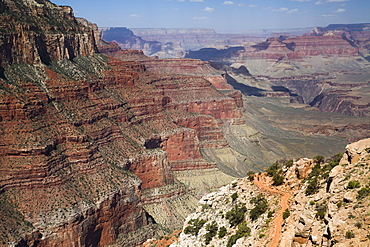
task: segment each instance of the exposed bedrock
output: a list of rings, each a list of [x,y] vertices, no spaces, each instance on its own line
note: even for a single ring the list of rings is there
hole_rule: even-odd
[[[26,63],[30,64],[39,62],[48,63],[52,61],[64,59],[73,59],[74,57],[91,55],[96,51],[96,47],[93,36],[93,31],[85,26],[79,25],[74,17],[72,9],[66,6],[58,6],[47,1],[40,3],[33,1],[29,3],[25,1],[16,1],[2,0],[3,7],[0,37],[1,42],[0,57],[0,66],[2,67],[15,63]]]
[[[145,236],[149,238],[156,234],[155,226],[161,225],[170,230],[181,226],[185,217],[195,209],[198,197],[229,182],[234,178],[221,172],[214,161],[204,159],[202,148],[218,149],[228,146],[220,127],[225,120],[237,124],[241,122],[241,94],[229,88],[222,74],[211,68],[208,63],[196,60],[158,61],[162,65],[162,71],[154,71],[155,66],[149,58],[146,62],[122,61],[96,53],[93,29],[82,26],[76,21],[70,8],[59,7],[47,1],[3,1],[10,22],[18,28],[16,33],[3,33],[3,54],[1,58],[2,73],[0,77],[0,190],[1,242],[21,246],[103,246],[118,243],[126,247],[146,240],[142,238],[125,240],[127,235],[146,230]],[[33,21],[28,27],[15,12],[19,10],[28,10],[23,13]],[[99,47],[106,47],[105,51],[123,53],[109,44],[99,43]],[[24,46],[15,43],[11,35],[22,35]],[[58,27],[46,26],[54,12]],[[126,51],[125,56],[143,56],[141,52]],[[176,73],[185,70],[187,75],[170,75],[171,67]]]

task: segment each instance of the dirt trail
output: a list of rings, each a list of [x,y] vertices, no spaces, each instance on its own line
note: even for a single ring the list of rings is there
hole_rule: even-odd
[[[270,186],[265,180],[265,176],[263,175],[256,175],[254,180],[255,184],[263,190],[268,191],[266,192],[274,193],[282,195],[281,202],[280,201],[281,208],[274,220],[274,224],[275,232],[274,236],[271,238],[271,242],[269,246],[270,247],[277,247],[279,243],[279,241],[281,237],[281,232],[283,221],[283,212],[289,207],[288,202],[288,201],[291,196],[289,193],[272,188]]]

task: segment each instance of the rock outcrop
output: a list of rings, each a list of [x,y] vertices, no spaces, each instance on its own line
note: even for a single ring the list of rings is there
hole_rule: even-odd
[[[242,104],[241,95],[232,90],[220,91],[213,87],[211,81],[220,88],[227,87],[224,78],[205,63],[193,60],[187,62],[188,71],[183,75],[164,74],[155,70],[154,64],[141,53],[127,51],[125,62],[94,52],[98,49],[107,53],[124,52],[113,45],[102,42],[98,34],[94,34],[95,26],[81,19],[77,21],[69,7],[59,7],[47,1],[24,1],[2,1],[4,18],[8,18],[3,30],[1,63],[3,72],[0,81],[0,164],[1,235],[2,244],[25,246],[103,246],[117,243],[121,246],[132,246],[142,242],[160,232],[158,224],[170,230],[182,225],[185,216],[194,210],[196,198],[212,189],[230,182],[233,178],[221,172],[215,163],[203,157],[202,148],[221,148],[228,145],[220,127],[225,121],[240,121]],[[149,70],[144,62],[128,61],[130,56],[141,56],[146,58]],[[204,70],[197,71],[198,67],[209,71],[209,81],[200,75]],[[17,34],[23,36],[23,45],[15,43]],[[189,179],[188,171],[192,179],[185,185],[179,183]],[[158,212],[158,207],[171,209]],[[123,237],[131,234],[139,238]],[[21,19],[19,12],[24,11]]]
[[[260,41],[261,37],[255,37],[250,35],[230,34],[218,34],[213,29],[199,28],[153,28],[149,29],[143,28],[103,28],[102,31],[104,39],[111,41],[115,41],[123,48],[143,50],[146,55],[155,56],[162,58],[180,58],[186,56],[188,50],[196,50],[207,47],[222,48],[238,45],[254,41]]]
[[[124,27],[117,27],[113,28],[109,28],[103,29],[101,35],[103,40],[110,42],[114,42],[118,44],[122,49],[130,49],[143,50],[147,55],[151,55],[161,50],[163,46],[157,41],[147,41],[136,35],[130,30]]]
[[[0,36],[1,42],[0,51],[0,66],[2,67],[16,63],[18,64],[23,63],[31,64],[40,62],[48,64],[53,61],[64,59],[72,59],[78,56],[84,56],[91,55],[96,52],[96,48],[93,36],[93,31],[79,24],[74,17],[72,9],[66,6],[58,6],[47,1],[16,1],[4,0],[0,2],[2,6],[1,13],[1,27]]]
[[[235,87],[241,90],[244,94],[258,96],[288,98],[293,102],[308,104],[324,112],[336,112],[352,116],[364,117],[369,115],[369,102],[366,97],[369,91],[369,83],[367,79],[369,75],[368,43],[368,35],[367,24],[361,25],[333,25],[328,28],[316,29],[311,33],[304,36],[290,37],[280,36],[239,49],[235,47],[222,50],[210,49],[204,49],[189,53],[189,57],[210,61],[231,65],[234,70],[245,66],[252,77],[242,76],[236,71],[229,73],[228,81]]]
[[[369,197],[368,178],[364,175],[367,171],[370,164],[370,139],[365,139],[355,143],[349,144],[344,155],[338,154],[324,162],[324,157],[317,156],[313,159],[300,159],[296,162],[288,161],[284,167],[274,164],[269,168],[267,174],[275,173],[272,179],[264,175],[251,175],[247,178],[237,180],[215,192],[204,196],[199,202],[199,206],[196,212],[188,216],[179,240],[171,246],[270,246],[369,246],[367,208],[370,201]],[[275,177],[283,175],[283,180],[277,186]],[[282,203],[289,197],[288,206]],[[281,208],[277,207],[281,201]]]

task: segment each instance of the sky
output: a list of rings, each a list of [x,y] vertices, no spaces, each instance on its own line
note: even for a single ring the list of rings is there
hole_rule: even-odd
[[[75,16],[85,18],[101,27],[155,28],[211,28],[220,33],[240,33],[244,31],[262,29],[283,29],[294,28],[323,27],[332,24],[370,23],[370,0],[225,0],[128,0],[51,0],[54,4],[71,6],[74,10]]]

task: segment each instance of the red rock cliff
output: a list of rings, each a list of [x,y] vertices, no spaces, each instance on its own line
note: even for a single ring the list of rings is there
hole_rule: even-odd
[[[49,63],[52,61],[64,59],[71,59],[78,56],[92,55],[96,50],[93,34],[92,30],[77,23],[71,8],[66,6],[58,6],[47,1],[28,1],[24,0],[20,1],[2,0],[0,3],[1,7],[0,26],[0,38],[1,42],[0,49],[0,65],[1,67],[15,63]]]
[[[70,8],[57,6],[47,1],[11,1],[3,0],[0,7],[7,21],[4,25],[6,31],[2,33],[1,65],[4,69],[0,77],[0,187],[0,213],[3,223],[0,227],[1,241],[32,246],[104,246],[115,242],[119,234],[125,234],[138,230],[148,224],[146,212],[142,205],[141,192],[167,186],[175,188],[162,196],[169,198],[184,195],[185,189],[178,184],[172,172],[190,169],[216,168],[215,164],[203,159],[200,149],[204,147],[217,148],[227,146],[220,127],[222,120],[240,118],[241,95],[230,90],[224,92],[216,90],[210,81],[199,75],[173,75],[150,72],[143,63],[131,61],[120,61],[101,54],[93,54],[96,49],[92,29],[81,26],[77,23]],[[222,85],[222,76],[216,75],[220,80],[216,83]]]

